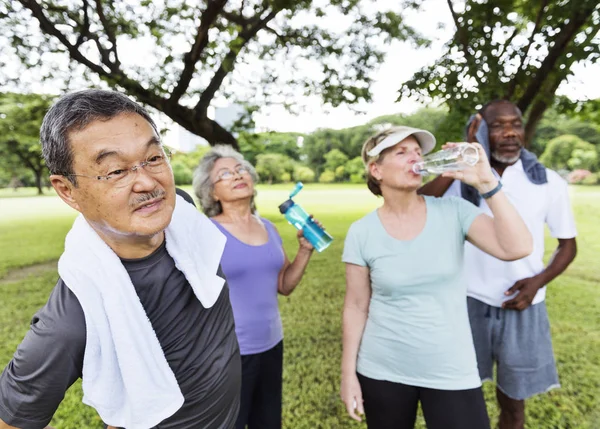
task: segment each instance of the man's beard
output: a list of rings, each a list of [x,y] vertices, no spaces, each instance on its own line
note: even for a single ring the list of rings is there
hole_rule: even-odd
[[[497,151],[492,152],[491,157],[496,161],[503,164],[513,164],[519,160],[520,159],[521,151],[523,149],[519,149],[518,153],[515,155],[511,157],[504,156],[500,155]]]

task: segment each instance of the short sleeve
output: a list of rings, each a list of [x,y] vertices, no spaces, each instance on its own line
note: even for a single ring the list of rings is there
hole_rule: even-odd
[[[0,376],[0,418],[9,425],[25,429],[38,429],[48,425],[69,387],[81,376],[86,338],[85,317],[77,299],[60,279],[47,304],[34,316],[29,330],[13,357]]]
[[[462,236],[466,237],[471,226],[476,217],[483,213],[482,210],[473,204],[461,198],[455,197],[450,197],[449,200],[451,200],[455,206],[459,224],[462,232]]]
[[[568,186],[565,180],[559,177],[552,177],[557,173],[549,172],[554,173],[551,177],[549,183],[551,196],[547,214],[545,219],[551,233],[552,237],[560,239],[566,239],[575,237],[577,235],[574,217],[572,210],[568,193]]]
[[[363,255],[363,247],[361,246],[360,233],[360,225],[354,222],[351,226],[346,236],[342,258],[342,262],[349,263],[361,266],[366,266],[368,265]]]

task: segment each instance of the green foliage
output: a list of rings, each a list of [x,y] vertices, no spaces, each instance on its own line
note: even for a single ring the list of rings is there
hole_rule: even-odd
[[[34,94],[0,93],[0,169],[7,185],[14,179],[26,185],[35,185],[38,189],[38,193],[42,194],[43,181],[42,176],[47,175],[48,171],[43,160],[39,140],[39,131],[44,116],[51,104],[53,99],[49,96]]]
[[[596,185],[600,183],[600,175],[597,173],[592,173],[592,174],[588,176],[582,180],[581,184],[586,185]]]
[[[176,186],[177,185],[188,185],[192,183],[193,177],[193,173],[191,169],[181,161],[175,161],[171,163]]]
[[[200,161],[204,156],[212,148],[209,146],[197,145],[193,151],[187,153],[183,152],[177,152],[172,155],[171,160],[172,165],[175,165],[175,163],[179,163],[183,164],[186,168],[193,172],[198,165]]]
[[[351,174],[350,177],[350,183],[357,184],[361,183],[365,183],[365,174],[363,173],[358,173],[356,174]]]
[[[265,148],[263,143],[261,140],[259,135],[247,132],[241,132],[238,137],[238,142],[240,151],[246,160],[248,160],[251,164],[256,165],[257,160],[257,156],[265,152]]]
[[[344,165],[339,165],[335,170],[335,177],[337,181],[341,182],[343,181],[347,178],[347,174]]]
[[[348,156],[338,149],[333,149],[324,155],[325,161],[325,168],[329,170],[334,171],[339,167],[344,165],[348,160]]]
[[[329,170],[325,170],[319,177],[319,183],[325,183],[323,184],[333,183],[335,180],[335,174],[334,172]]]
[[[425,103],[429,103],[433,100],[446,104],[451,112],[443,127],[455,133],[475,109],[489,101],[500,98],[513,100],[529,118],[526,127],[527,141],[531,137],[546,108],[552,105],[558,86],[572,74],[572,65],[582,62],[594,63],[600,57],[600,47],[597,42],[600,17],[597,0],[568,0],[558,1],[536,0],[497,0],[460,2],[465,7],[458,7],[459,2],[449,0],[449,5],[456,29],[454,36],[446,45],[442,56],[432,64],[422,68],[401,86],[400,98],[415,97]]]
[[[358,156],[346,162],[345,167],[346,173],[351,174],[349,175],[363,173],[365,169],[362,159],[360,156]]]
[[[572,154],[570,159],[567,162],[568,167],[572,170],[581,169],[590,170],[594,169],[597,164],[598,156],[596,152],[593,147],[589,147],[591,148],[587,150],[581,149],[575,149]]]
[[[549,167],[558,170],[571,168],[572,169],[584,169],[588,166],[593,167],[597,162],[597,157],[594,146],[578,137],[573,135],[562,135],[549,141],[544,152],[540,158],[540,161]]]
[[[536,130],[536,132],[531,142],[530,149],[539,156],[543,153],[549,141],[556,137],[566,134],[576,135],[583,140],[591,143],[596,146],[596,150],[600,151],[600,122],[593,122],[586,119],[578,114],[572,112],[566,113],[561,113],[559,108],[553,108],[548,110]]]
[[[314,182],[315,178],[315,172],[308,167],[300,165],[295,165],[293,176],[295,181],[300,181],[304,183],[309,183]]]
[[[297,133],[282,133],[270,132],[268,133],[262,133],[257,135],[263,145],[265,152],[272,153],[276,153],[284,155],[295,161],[299,161],[301,153],[300,148],[298,145],[298,139],[304,135]]]
[[[269,183],[269,184],[281,182],[286,177],[287,181],[291,180],[291,174],[293,173],[294,167],[292,160],[285,155],[274,153],[265,153],[257,156],[256,166],[256,170],[261,181]],[[284,176],[284,172],[288,174],[288,176]]]
[[[327,129],[319,129],[305,137],[302,151],[306,157],[306,163],[318,173],[326,169],[333,171],[341,164],[342,154],[348,159],[360,158],[362,147],[365,141],[382,129],[397,125],[405,125],[428,130],[438,136],[439,128],[448,113],[443,109],[424,108],[410,115],[397,114],[393,115],[387,115],[376,118],[364,125],[339,130]],[[447,138],[446,133],[441,136],[440,142],[451,141],[456,141],[457,137]],[[333,158],[328,165],[326,156],[332,152],[336,155],[328,155]],[[353,170],[355,175],[359,170]],[[464,117],[461,122],[465,121]]]

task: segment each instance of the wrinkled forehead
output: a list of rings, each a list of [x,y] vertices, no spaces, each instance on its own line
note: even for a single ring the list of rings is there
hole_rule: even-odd
[[[70,131],[68,135],[70,145],[75,161],[80,160],[92,161],[97,164],[101,164],[105,160],[116,158],[126,159],[138,157],[151,148],[162,147],[159,137],[151,124],[138,114],[126,113],[107,119],[97,119],[92,121],[83,128]]]
[[[224,169],[230,169],[237,166],[241,164],[240,161],[234,158],[230,157],[222,157],[215,161],[214,168],[213,166],[213,171],[218,171]]]
[[[508,102],[504,102],[491,105],[486,109],[483,115],[486,122],[490,123],[497,120],[511,120],[516,118],[521,119],[522,115],[520,110],[517,106],[512,103]]]

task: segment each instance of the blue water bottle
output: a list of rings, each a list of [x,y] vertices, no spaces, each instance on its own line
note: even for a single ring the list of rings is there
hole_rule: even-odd
[[[292,225],[299,230],[302,229],[304,236],[313,246],[318,252],[321,252],[329,246],[333,240],[333,237],[325,231],[317,224],[313,220],[305,211],[302,207],[295,203],[292,199],[303,187],[302,183],[299,181],[287,200],[279,206],[279,210]]]

